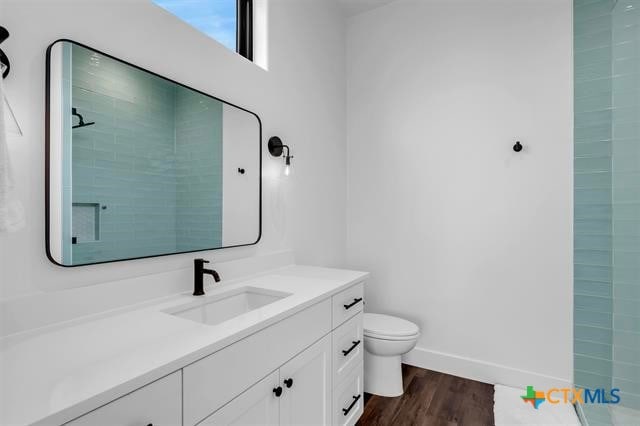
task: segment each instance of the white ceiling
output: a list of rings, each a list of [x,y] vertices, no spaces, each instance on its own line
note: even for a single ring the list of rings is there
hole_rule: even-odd
[[[396,0],[339,0],[345,12],[346,16],[351,17],[359,14],[376,8],[395,1]]]

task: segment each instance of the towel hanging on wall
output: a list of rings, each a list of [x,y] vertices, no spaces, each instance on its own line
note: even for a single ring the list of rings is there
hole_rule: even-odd
[[[5,119],[5,107],[7,107],[7,112],[15,122],[15,117],[6,99],[4,92],[4,77],[10,65],[3,63],[6,56],[3,52],[2,65],[2,72],[3,78],[0,79],[0,232],[11,232],[19,230],[25,225],[24,214],[24,209],[21,203],[15,198],[14,181],[12,174],[7,143],[7,135]],[[5,28],[0,27],[0,42],[8,37],[8,33]]]
[[[13,125],[11,126],[5,123],[5,132],[9,131],[12,133],[16,133],[21,136],[23,134],[16,117],[5,94],[0,97],[0,102],[4,103],[5,113],[8,113],[10,121]],[[11,68],[9,59],[3,50],[0,48],[0,74],[4,80],[8,76]],[[0,26],[0,44],[6,40],[9,36],[8,30],[4,27]]]

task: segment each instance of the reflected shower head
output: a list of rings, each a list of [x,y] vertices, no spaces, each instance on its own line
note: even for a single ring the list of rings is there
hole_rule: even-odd
[[[85,123],[82,115],[78,113],[76,108],[74,106],[72,109],[72,115],[78,117],[79,121],[77,125],[72,126],[72,129],[74,129],[89,126],[95,124],[95,122],[93,122]]]

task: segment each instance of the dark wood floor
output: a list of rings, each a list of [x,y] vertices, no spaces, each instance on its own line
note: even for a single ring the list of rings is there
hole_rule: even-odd
[[[489,425],[494,425],[493,408],[493,402],[494,390],[492,385],[406,365],[403,364],[404,393],[401,397],[389,398],[366,394],[364,412],[357,425],[361,426],[382,425],[426,425],[430,426],[445,425],[449,426],[462,425],[484,426]]]

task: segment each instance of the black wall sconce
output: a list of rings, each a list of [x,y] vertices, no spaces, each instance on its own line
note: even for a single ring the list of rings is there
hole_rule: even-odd
[[[268,148],[271,155],[275,157],[284,157],[285,162],[284,175],[287,176],[291,173],[291,159],[294,157],[290,155],[290,150],[288,145],[283,144],[280,138],[276,136],[274,136],[269,139],[268,144]],[[286,148],[286,154],[283,152]]]

